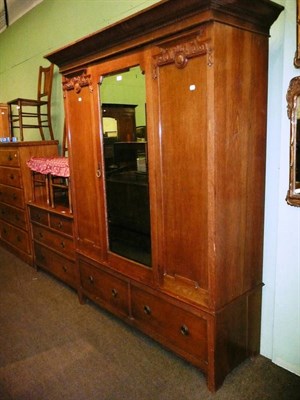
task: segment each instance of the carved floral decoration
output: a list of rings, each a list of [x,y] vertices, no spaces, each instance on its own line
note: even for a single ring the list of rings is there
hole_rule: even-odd
[[[195,37],[183,43],[173,46],[162,48],[160,53],[154,56],[153,73],[154,80],[157,76],[157,67],[160,66],[169,64],[174,63],[177,68],[184,68],[187,64],[189,59],[196,56],[201,55],[207,55],[207,62],[208,66],[213,66],[212,50],[209,45],[209,41],[203,41],[201,32]]]
[[[78,94],[80,93],[82,88],[88,86],[89,86],[90,92],[94,91],[93,90],[91,76],[90,74],[86,74],[85,70],[82,74],[77,76],[73,76],[69,78],[65,76],[63,77],[63,81],[62,83],[64,92],[65,91],[74,90]]]

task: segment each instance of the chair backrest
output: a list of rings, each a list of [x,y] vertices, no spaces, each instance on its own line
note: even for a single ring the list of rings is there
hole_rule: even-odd
[[[44,67],[40,66],[39,68],[38,87],[38,100],[46,100],[50,102],[51,99],[52,87],[53,78],[54,64],[50,64],[50,66],[48,67]],[[44,98],[47,97],[47,99]]]

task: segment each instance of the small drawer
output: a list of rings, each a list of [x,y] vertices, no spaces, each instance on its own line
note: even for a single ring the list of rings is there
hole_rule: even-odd
[[[81,260],[79,262],[80,279],[83,289],[89,293],[95,301],[99,300],[105,303],[110,309],[114,309],[120,312],[124,315],[128,315],[128,284],[120,279],[113,276]]]
[[[20,229],[8,224],[4,222],[1,222],[1,228],[0,226],[1,232],[0,231],[1,237],[1,239],[5,241],[15,247],[29,254],[30,254],[30,245],[29,240],[28,233],[21,230]]]
[[[25,230],[27,226],[26,221],[27,223],[25,211],[13,207],[2,203],[0,203],[0,219],[4,220],[17,226]]]
[[[48,212],[39,208],[34,207],[30,206],[30,218],[32,222],[36,222],[46,226],[48,226]]]
[[[146,330],[157,333],[167,339],[169,343],[184,352],[207,363],[208,356],[207,343],[207,320],[201,317],[186,311],[172,304],[138,288],[133,286],[131,294],[132,306],[132,315],[142,327]]]
[[[2,167],[4,168],[0,168],[0,183],[11,186],[16,187],[21,187],[21,173],[19,169],[15,168],[10,168]]]
[[[16,207],[23,208],[24,208],[25,205],[23,192],[21,189],[9,186],[1,185],[0,186],[0,202],[10,204]]]
[[[73,235],[73,220],[69,218],[65,217],[55,214],[50,214],[50,227],[60,232],[62,232],[71,236]]]
[[[13,149],[2,149],[0,152],[0,165],[5,166],[16,166],[16,167],[20,165],[19,158],[19,154],[18,150]]]
[[[32,226],[33,232],[33,236],[35,240],[61,253],[65,256],[74,259],[75,257],[74,244],[72,239],[55,233],[46,229],[40,226],[34,225]]]
[[[75,262],[69,260],[46,248],[39,244],[35,243],[34,247],[35,253],[35,262],[36,266],[40,267],[45,269],[54,275],[61,280],[67,283],[73,287],[78,289],[79,283],[79,275],[76,266]]]

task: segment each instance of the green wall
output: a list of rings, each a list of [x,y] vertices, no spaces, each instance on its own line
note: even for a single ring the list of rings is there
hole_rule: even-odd
[[[105,27],[111,24],[158,2],[158,0],[45,0],[0,34],[0,104],[19,97],[36,98],[38,65],[48,65],[48,61],[44,59],[44,55]],[[63,129],[63,103],[61,85],[61,78],[56,66],[54,76],[52,103],[52,119],[55,137],[61,141]],[[39,139],[39,134],[32,132],[25,132],[25,140],[32,140]]]

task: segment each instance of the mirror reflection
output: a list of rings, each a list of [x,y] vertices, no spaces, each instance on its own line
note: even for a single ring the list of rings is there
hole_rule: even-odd
[[[106,200],[108,224],[109,251],[151,267],[150,209],[149,201],[148,168],[145,87],[145,78],[139,66],[136,66],[120,73],[103,77],[100,89],[103,137],[103,149],[105,168]]]
[[[289,183],[289,188],[286,199],[289,205],[300,206],[300,77],[296,77],[291,80],[287,93],[287,104],[288,116],[290,120],[290,160]]]

